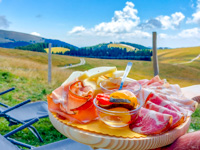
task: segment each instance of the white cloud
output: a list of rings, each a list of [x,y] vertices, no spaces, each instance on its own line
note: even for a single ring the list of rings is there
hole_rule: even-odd
[[[169,35],[164,33],[160,33],[159,35],[158,33],[158,38],[163,39],[176,39],[179,38],[175,35]]]
[[[151,30],[146,31],[142,29],[163,29],[161,30],[174,29],[172,30],[179,28],[185,17],[182,12],[176,12],[170,15],[166,16],[161,15],[150,19],[143,23],[140,23],[140,17],[138,17],[138,11],[135,6],[132,2],[126,2],[126,6],[121,10],[115,11],[113,16],[109,22],[102,22],[98,24],[91,28],[86,28],[82,26],[75,26],[72,30],[68,32],[70,36],[69,37],[73,43],[77,43],[77,38],[79,46],[87,46],[96,44],[100,43],[104,43],[112,41],[115,42],[125,41],[130,42],[141,44],[147,46],[152,46],[152,39],[151,41],[152,35]],[[158,32],[158,46],[165,47],[183,47],[199,45],[200,32],[200,28],[192,28],[194,29],[189,29],[181,31],[182,32],[177,33],[177,31],[170,34],[165,34],[168,33],[164,30],[162,34]],[[200,4],[198,7],[200,8]],[[83,36],[76,36],[81,35]]]
[[[158,20],[154,18],[152,19],[150,19],[146,21],[145,22],[138,25],[139,28],[144,29],[148,29],[161,28],[162,26],[161,22]]]
[[[186,22],[187,23],[195,23],[200,25],[200,0],[197,0],[196,12],[192,14],[192,18],[188,18]]]
[[[168,35],[163,33],[161,33],[157,36],[164,39],[168,38]]]
[[[189,19],[185,22],[187,23],[195,23],[200,25],[200,11],[196,11],[198,12],[192,14],[192,18],[187,18]]]
[[[82,32],[86,30],[83,26],[78,26],[74,27],[71,31],[68,32],[71,34],[77,34]]]
[[[103,22],[95,26],[92,30],[98,34],[102,35],[111,34],[120,33],[124,33],[131,32],[133,28],[137,26],[139,24],[140,20],[140,19],[137,15],[138,12],[136,8],[135,10],[134,7],[135,5],[131,2],[126,2],[126,6],[124,7],[122,11],[115,11],[114,16],[110,22]]]
[[[4,28],[8,28],[10,24],[10,23],[6,18],[5,16],[0,16],[0,29],[1,27]]]
[[[40,34],[36,32],[32,32],[31,34],[37,36],[42,36]]]
[[[151,38],[152,36],[150,33],[139,30],[135,30],[134,32],[127,34],[127,36],[141,38]]]
[[[197,0],[197,11],[200,11],[200,0]]]
[[[185,17],[181,12],[176,12],[170,16],[162,16],[162,15],[155,18],[151,19],[148,20],[143,23],[139,24],[138,27],[142,29],[164,29],[162,30],[171,29],[175,29],[179,28],[179,27],[181,23]]]
[[[162,29],[166,30],[167,29],[172,28],[170,29],[175,29],[179,27],[181,22],[182,22],[185,17],[181,12],[177,12],[175,13],[170,16],[158,16],[156,19],[160,21],[162,25]]]
[[[181,31],[178,35],[179,37],[184,38],[200,38],[200,28],[191,28],[193,29],[188,29]]]

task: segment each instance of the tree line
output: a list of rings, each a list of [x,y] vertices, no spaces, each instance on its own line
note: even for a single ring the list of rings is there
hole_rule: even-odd
[[[32,44],[25,46],[14,47],[16,48],[14,49],[28,50],[29,51],[42,52],[46,53],[47,52],[43,49],[48,48],[48,43],[35,43],[37,44]]]
[[[101,47],[99,48],[94,48],[96,49],[90,48],[88,48],[70,49],[70,51],[56,53],[62,55],[66,55],[82,57],[98,58],[109,59],[125,59],[140,60],[144,60],[151,61],[152,51],[153,50],[147,49],[143,49],[131,51],[127,51],[125,47],[124,49],[122,48],[115,47],[107,48],[109,47],[105,48],[106,47],[102,48]]]
[[[98,47],[92,48],[94,47],[86,48],[79,48],[79,49],[71,47],[70,50],[70,51],[63,52],[59,52],[55,53],[55,54],[82,57],[98,58],[105,59],[125,59],[138,60],[142,60],[151,61],[152,51],[151,49],[142,49],[130,51],[127,51],[126,48],[111,47],[101,46],[103,47]],[[46,53],[45,48],[48,48],[49,43],[38,43],[34,44],[31,44],[31,45],[15,47],[17,49],[27,50],[32,51],[42,52]],[[52,47],[55,47],[57,45],[52,45]]]

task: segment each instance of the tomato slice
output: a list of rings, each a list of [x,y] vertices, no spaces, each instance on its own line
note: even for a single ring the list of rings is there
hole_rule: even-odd
[[[105,94],[97,94],[96,97],[97,101],[98,99],[99,104],[104,105],[109,105],[114,104],[108,100],[110,100],[110,96]]]

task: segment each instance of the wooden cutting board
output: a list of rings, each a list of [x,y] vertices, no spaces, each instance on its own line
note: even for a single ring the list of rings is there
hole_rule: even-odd
[[[100,134],[94,133],[87,131],[82,130],[71,126],[69,126],[61,122],[54,117],[50,111],[49,113],[49,117],[51,122],[56,129],[61,133],[67,137],[76,141],[90,146],[95,149],[98,148],[108,149],[117,150],[135,150],[152,149],[162,147],[168,145],[172,143],[179,137],[185,134],[187,131],[189,127],[191,120],[189,116],[186,121],[181,125],[172,130],[160,135],[150,136],[148,136],[144,138],[122,138],[111,136]]]

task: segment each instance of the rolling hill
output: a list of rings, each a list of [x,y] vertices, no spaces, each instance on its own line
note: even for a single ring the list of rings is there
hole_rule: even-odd
[[[87,49],[89,49],[93,48],[91,49],[103,48],[107,48],[116,47],[124,49],[125,47],[127,50],[128,51],[143,49],[151,49],[142,45],[132,43],[126,42],[120,42],[118,43],[103,43],[96,45],[88,47],[84,47]]]
[[[0,47],[9,48],[14,48],[18,46],[24,46],[36,43],[51,43],[56,46],[58,47],[60,46],[70,48],[72,47],[76,49],[79,48],[75,46],[65,42],[59,40],[53,39],[47,39],[42,37],[36,36],[30,34],[18,32],[13,31],[1,30],[0,31]]]
[[[121,43],[117,44],[109,44],[108,46],[109,48],[114,47],[116,47],[124,49],[126,48],[127,51],[132,51],[137,50],[139,49],[125,44],[119,44]]]

